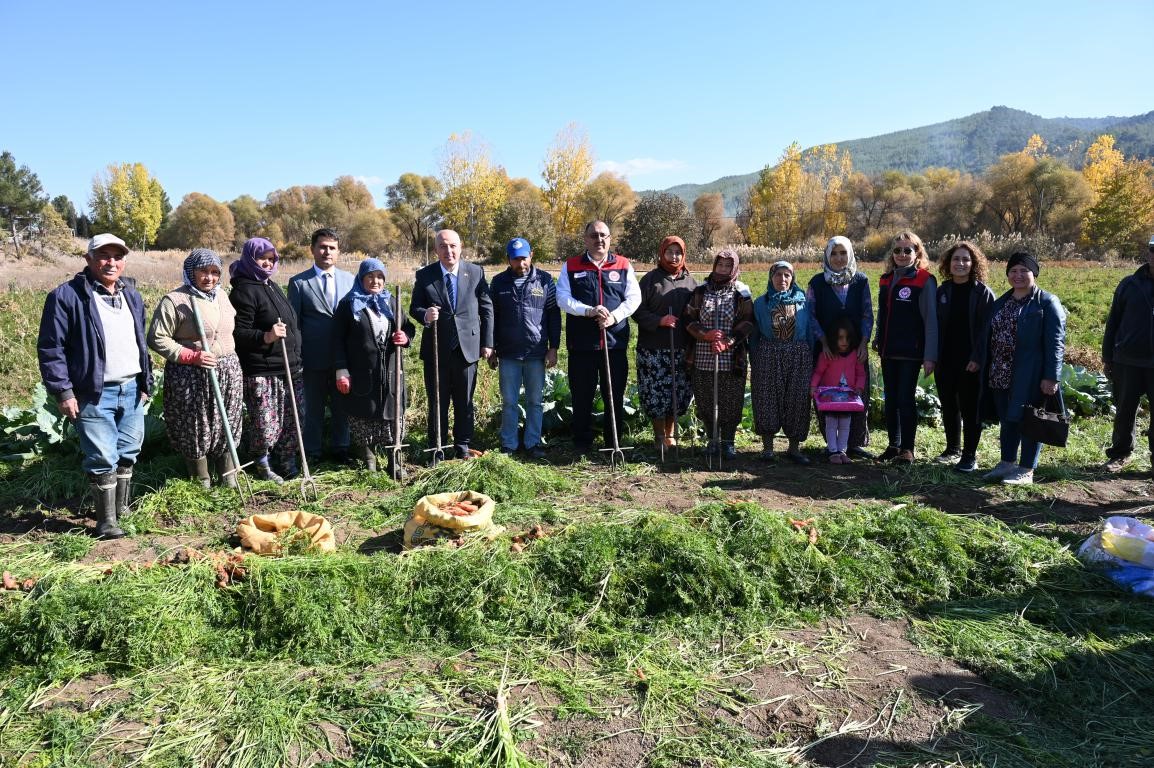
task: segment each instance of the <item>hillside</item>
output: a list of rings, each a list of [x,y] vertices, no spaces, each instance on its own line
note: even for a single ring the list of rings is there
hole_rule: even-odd
[[[998,106],[986,111],[944,122],[872,137],[837,142],[852,154],[855,170],[870,174],[885,170],[918,171],[930,167],[951,167],[974,173],[982,172],[1003,154],[1020,150],[1032,134],[1040,134],[1054,153],[1077,167],[1087,146],[1100,134],[1108,132],[1115,136],[1118,148],[1127,156],[1154,157],[1154,111],[1130,117],[1076,118],[1045,118],[1019,110]],[[722,192],[728,213],[735,213],[742,196],[756,180],[760,169],[747,174],[723,177],[706,184],[683,184],[664,190],[691,203],[701,193]]]

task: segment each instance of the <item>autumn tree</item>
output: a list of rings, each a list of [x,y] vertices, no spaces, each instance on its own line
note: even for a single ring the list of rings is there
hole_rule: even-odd
[[[693,214],[699,228],[700,234],[698,245],[699,249],[706,250],[712,247],[715,234],[721,229],[725,219],[724,203],[723,196],[718,192],[703,193],[694,200],[693,207]]]
[[[1101,135],[1090,145],[1085,154],[1082,174],[1090,189],[1095,201],[1108,181],[1121,169],[1124,163],[1123,153],[1115,148],[1115,138],[1111,135]]]
[[[75,232],[79,218],[77,210],[71,200],[65,195],[58,195],[52,199],[50,204],[71,230]]]
[[[503,169],[491,163],[489,146],[470,132],[451,135],[443,148],[439,164],[440,178],[444,191],[439,207],[444,226],[456,230],[464,243],[469,244],[476,250],[482,245],[490,242],[496,213],[505,200],[508,180]]]
[[[39,214],[46,200],[39,178],[26,166],[17,166],[12,152],[5,151],[0,156],[0,226],[6,230],[11,228],[12,218],[23,218]]]
[[[228,250],[235,242],[235,221],[230,208],[205,194],[193,192],[186,195],[169,217],[167,224],[159,234],[157,242],[161,248],[186,249],[205,247],[220,251]]]
[[[394,222],[403,237],[413,249],[422,249],[426,243],[427,231],[435,227],[438,219],[437,205],[443,191],[442,183],[435,177],[406,173],[401,175],[396,183],[388,186],[386,190],[387,205]]]
[[[604,221],[611,229],[621,223],[637,204],[637,196],[625,177],[607,171],[601,173],[586,186],[579,200],[582,225],[593,220]]]
[[[351,176],[346,175],[339,177],[331,184],[325,188],[326,194],[340,205],[349,213],[375,209],[376,205],[373,195],[364,182]]]
[[[794,142],[785,149],[777,164],[763,169],[749,193],[748,208],[747,238],[753,245],[787,245],[801,240],[804,232],[802,194],[805,182],[801,159],[802,151],[800,145]]]
[[[506,244],[516,236],[529,240],[536,261],[543,262],[551,260],[557,255],[557,237],[553,225],[553,219],[539,190],[534,186],[527,190],[515,180],[510,185],[511,191],[495,217],[491,250],[495,253],[503,254]]]
[[[261,203],[249,195],[241,195],[227,204],[233,216],[234,224],[234,234],[233,238],[234,248],[239,251],[243,246],[244,242],[253,237],[261,236],[265,222]]]
[[[386,253],[395,243],[402,239],[399,231],[396,227],[388,210],[372,208],[364,208],[353,212],[349,217],[341,233],[341,248],[345,251],[355,251],[379,257]]]
[[[643,262],[655,259],[661,240],[670,235],[680,236],[694,255],[701,253],[695,245],[701,241],[697,222],[684,200],[672,194],[661,192],[641,199],[622,225],[624,232],[616,236],[616,244],[620,251],[630,258]]]
[[[544,197],[546,206],[552,217],[554,229],[560,235],[573,234],[582,224],[579,214],[581,196],[589,182],[592,175],[594,160],[586,133],[575,123],[570,123],[556,135],[553,144],[547,151],[542,172]]]
[[[117,234],[130,244],[144,247],[154,242],[164,216],[164,191],[160,184],[141,163],[110,164],[104,173],[94,178],[89,203],[95,229]]]
[[[1100,180],[1096,201],[1085,211],[1083,232],[1086,240],[1093,246],[1102,250],[1112,249],[1124,255],[1131,255],[1143,244],[1154,230],[1154,169],[1150,160],[1131,160],[1125,162],[1110,175]]]

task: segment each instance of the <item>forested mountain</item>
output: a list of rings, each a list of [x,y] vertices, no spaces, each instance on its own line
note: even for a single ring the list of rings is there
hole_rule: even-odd
[[[1086,148],[1101,134],[1110,133],[1116,137],[1116,147],[1127,157],[1154,158],[1154,111],[1139,116],[1091,118],[1044,118],[1019,110],[998,106],[987,111],[940,123],[867,138],[838,142],[838,147],[851,152],[854,170],[870,175],[884,170],[919,171],[929,167],[948,167],[979,174],[1005,153],[1020,151],[1033,133],[1044,139],[1051,154],[1066,161],[1073,167],[1080,168]],[[710,183],[677,185],[666,190],[690,203],[703,192],[722,192],[729,215],[736,211],[740,199],[758,178],[759,169],[747,174],[723,177]],[[777,158],[767,158],[768,165],[774,163]]]

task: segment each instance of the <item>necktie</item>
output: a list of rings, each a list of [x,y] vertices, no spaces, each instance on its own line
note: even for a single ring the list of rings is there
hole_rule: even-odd
[[[325,294],[331,310],[335,310],[336,305],[335,286],[334,276],[325,272],[324,276],[325,282]]]
[[[451,309],[455,311],[456,305],[456,295],[454,283],[454,275],[450,273],[446,273],[446,287],[447,295],[450,306]]]

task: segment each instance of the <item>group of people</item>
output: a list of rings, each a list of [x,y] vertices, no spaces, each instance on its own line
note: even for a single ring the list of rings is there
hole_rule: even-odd
[[[858,457],[909,464],[915,461],[918,377],[934,374],[945,424],[946,449],[936,460],[973,472],[984,420],[999,423],[1000,462],[984,477],[1012,484],[1031,483],[1041,446],[1020,431],[1023,408],[1059,394],[1059,375],[1064,353],[1065,312],[1058,298],[1036,284],[1042,267],[1031,254],[1015,253],[1006,264],[1010,290],[997,299],[987,284],[988,261],[970,241],[956,242],[940,256],[935,279],[926,247],[913,231],[894,236],[875,299],[847,237],[830,238],[819,271],[803,289],[790,262],[772,264],[766,291],[755,298],[741,277],[740,255],[729,248],[715,254],[710,272],[700,283],[689,273],[685,241],[673,235],[660,242],[654,267],[639,279],[630,260],[612,250],[609,226],[596,220],[584,228],[585,251],[563,262],[556,280],[535,264],[529,241],[516,237],[506,245],[507,267],[488,284],[482,266],[464,261],[458,233],[443,229],[435,235],[436,262],[418,270],[406,312],[386,287],[386,266],[376,258],[363,259],[355,275],[338,267],[339,237],[333,229],[318,229],[311,238],[312,267],[289,279],[287,293],[274,280],[281,257],[269,239],[251,238],[229,270],[231,291],[221,292],[222,258],[210,249],[194,249],[184,261],[182,285],[162,297],[147,327],[142,298],[123,271],[129,248],[113,234],[98,235],[89,242],[86,269],[48,294],[37,345],[43,383],[77,427],[102,537],[123,536],[117,522],[130,500],[132,474],[143,437],[143,407],[154,386],[148,349],[165,359],[164,411],[170,438],[199,483],[236,485],[235,443],[242,438],[258,477],[278,482],[297,473],[297,427],[308,461],[321,457],[327,414],[329,454],[339,461],[354,456],[375,471],[378,448],[402,442],[408,395],[402,353],[420,329],[430,448],[468,459],[474,435],[474,394],[480,360],[499,371],[501,402],[500,450],[545,457],[542,423],[545,371],[557,364],[563,313],[572,399],[572,441],[580,452],[593,448],[593,409],[598,387],[608,412],[602,431],[606,447],[620,446],[632,320],[637,325],[636,371],[640,405],[652,423],[655,448],[676,447],[678,421],[694,405],[708,437],[707,455],[733,459],[748,379],[762,460],[776,460],[775,437],[785,434],[787,460],[809,465],[801,446],[808,436],[818,393],[832,387],[853,395],[857,409],[819,411],[831,464],[846,464]],[[1149,262],[1118,286],[1108,319],[1102,359],[1115,384],[1118,412],[1107,470],[1122,469],[1135,448],[1134,419],[1141,394],[1154,395],[1154,239]],[[880,358],[888,447],[876,458],[869,450],[870,349]],[[388,471],[404,474],[390,450]]]

